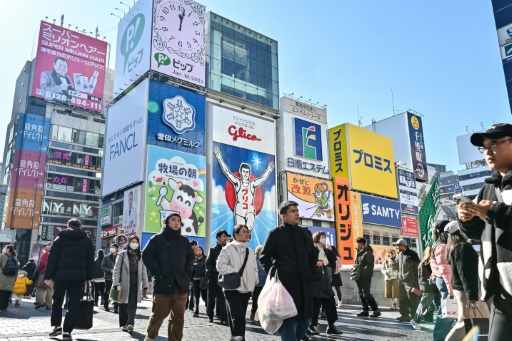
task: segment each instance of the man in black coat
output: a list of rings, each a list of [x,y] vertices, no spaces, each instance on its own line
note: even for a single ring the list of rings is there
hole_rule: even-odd
[[[398,273],[399,285],[399,311],[401,316],[396,319],[402,322],[409,322],[416,312],[420,299],[418,272],[418,268],[420,261],[419,257],[416,252],[410,249],[404,239],[400,238],[394,243],[400,252],[398,256],[399,269]]]
[[[112,287],[113,281],[113,271],[115,264],[119,248],[118,244],[112,243],[110,247],[110,253],[103,258],[101,265],[104,275],[105,282],[104,295],[105,298],[103,302],[104,307],[105,311],[110,312],[109,305],[109,294]],[[113,302],[114,313],[118,314],[118,302]]]
[[[218,284],[218,278],[219,274],[216,268],[216,261],[222,249],[226,244],[229,237],[228,233],[224,230],[219,230],[216,234],[217,244],[210,249],[206,263],[206,275],[208,279],[207,306],[207,314],[209,318],[209,322],[213,322],[214,311],[216,300],[217,302],[217,309],[219,313],[219,317],[222,324],[227,323],[227,314],[225,302],[225,298],[223,294],[222,289]]]
[[[77,307],[83,292],[84,282],[89,283],[93,276],[94,266],[94,247],[92,242],[85,231],[81,230],[81,222],[77,219],[70,219],[67,224],[68,228],[60,232],[59,236],[55,240],[50,250],[46,267],[44,274],[45,283],[50,287],[54,283],[53,292],[53,300],[51,320],[51,324],[54,329],[49,335],[50,337],[61,335],[63,340],[72,340],[71,333],[73,331]],[[63,327],[61,327],[62,317],[62,309],[65,292],[69,298],[68,309],[64,321]]]
[[[373,250],[364,237],[360,237],[356,239],[357,251],[355,267],[359,267],[359,278],[355,280],[358,288],[358,292],[361,300],[362,307],[362,311],[356,314],[359,317],[379,317],[381,314],[376,301],[370,291],[371,289],[371,280],[373,275],[374,265],[374,259]],[[372,314],[369,313],[370,306],[372,310]]]
[[[308,229],[303,229],[298,226],[300,219],[298,204],[292,201],[286,201],[280,204],[280,214],[283,224],[268,233],[260,258],[260,262],[267,274],[274,265],[277,269],[279,279],[292,297],[298,312],[297,316],[284,320],[283,324],[279,331],[282,340],[302,340],[305,336],[312,319],[313,311],[313,296],[312,292],[317,258],[311,234]]]
[[[177,341],[182,339],[183,335],[184,317],[188,292],[195,256],[187,238],[181,235],[181,216],[177,213],[170,213],[165,220],[166,226],[162,228],[161,232],[152,237],[143,251],[142,258],[144,264],[154,277],[152,313],[148,323],[146,341],[152,341],[156,339],[161,325],[165,318],[172,316],[169,320],[168,337],[169,341]]]

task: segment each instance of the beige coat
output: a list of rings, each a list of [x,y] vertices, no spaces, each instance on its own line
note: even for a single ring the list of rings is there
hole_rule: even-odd
[[[4,275],[1,269],[0,270],[0,290],[5,291],[12,291],[18,275],[10,276],[9,277]],[[8,259],[8,255],[6,254],[1,254],[0,257],[0,264],[2,268],[4,267]]]
[[[118,285],[120,286],[120,295],[118,303],[123,304],[127,304],[130,286],[130,272],[129,265],[130,267],[127,251],[123,251],[118,254],[114,268],[113,277],[113,286]],[[148,281],[147,272],[146,268],[141,259],[138,263],[138,281],[137,302],[140,303],[142,299],[142,288],[148,288]]]

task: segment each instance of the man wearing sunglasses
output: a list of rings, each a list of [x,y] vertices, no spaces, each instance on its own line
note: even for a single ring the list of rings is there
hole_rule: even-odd
[[[473,203],[459,203],[458,216],[460,228],[470,239],[482,240],[481,259],[479,267],[481,299],[485,301],[493,298],[490,315],[489,341],[509,340],[512,333],[512,176],[512,124],[496,124],[482,133],[474,133],[471,137],[471,143],[478,147],[483,154],[490,169],[494,171],[491,177],[485,180],[486,184],[482,188]]]

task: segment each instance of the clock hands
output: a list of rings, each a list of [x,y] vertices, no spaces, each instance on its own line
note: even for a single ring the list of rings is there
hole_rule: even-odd
[[[181,13],[178,14],[179,20],[180,18],[180,22],[179,31],[181,31],[182,25],[183,20],[185,16],[185,8],[183,8],[181,12]]]

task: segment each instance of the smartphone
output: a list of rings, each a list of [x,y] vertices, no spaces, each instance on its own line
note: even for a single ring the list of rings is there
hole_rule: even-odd
[[[473,202],[472,200],[465,196],[461,194],[456,194],[458,195],[454,195],[453,198],[458,204],[463,203],[469,203]]]

